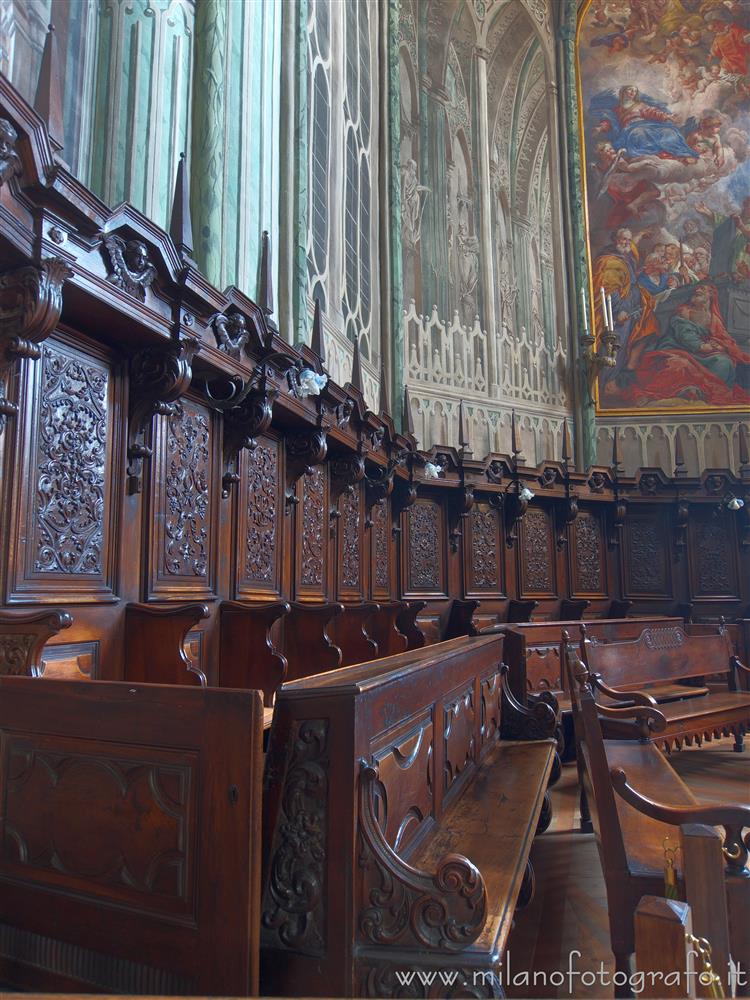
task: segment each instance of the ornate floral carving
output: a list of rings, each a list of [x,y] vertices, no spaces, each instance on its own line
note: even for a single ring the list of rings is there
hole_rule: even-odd
[[[553,580],[550,539],[551,527],[547,513],[540,509],[528,509],[522,523],[524,583],[524,591],[542,593],[554,591]]]
[[[276,562],[276,542],[277,520],[279,513],[277,501],[278,493],[278,447],[275,441],[270,440],[257,446],[248,456],[246,508],[247,516],[247,529],[245,555],[245,578],[254,582],[269,583],[273,581]]]
[[[18,135],[15,129],[7,119],[0,119],[0,187],[11,178],[18,175],[22,172],[22,166],[20,158],[16,150]]]
[[[262,915],[262,939],[265,946],[287,948],[313,955],[323,954],[326,943],[324,900],[328,801],[328,720],[314,719],[296,723],[292,734],[293,750],[284,782],[280,820],[276,825],[276,833],[270,857],[270,872],[264,895]]]
[[[33,633],[14,633],[0,636],[0,676],[15,675],[25,675],[27,671],[27,663],[29,654],[38,636]]]
[[[429,501],[414,504],[409,510],[409,581],[411,590],[441,590],[439,552],[440,541],[439,528],[439,510],[436,503]]]
[[[685,633],[681,628],[675,627],[664,627],[662,628],[650,628],[645,630],[643,634],[643,640],[646,647],[652,650],[659,650],[680,648],[685,643]]]
[[[119,288],[143,302],[146,296],[146,290],[153,282],[156,276],[156,269],[150,261],[146,244],[139,240],[126,240],[115,234],[108,234],[102,238],[109,256],[113,272],[106,279]]]
[[[325,468],[319,465],[312,468],[309,474],[304,478],[302,513],[301,553],[302,557],[301,574],[301,583],[306,586],[322,586],[324,570],[325,520]]]
[[[628,525],[628,563],[629,593],[642,594],[665,594],[667,589],[667,575],[664,548],[664,535],[661,522],[655,518],[630,518]]]
[[[499,533],[498,512],[492,508],[474,507],[471,513],[471,555],[474,588],[481,590],[497,590],[500,586],[498,567],[498,545]]]
[[[212,326],[219,350],[236,359],[241,357],[242,351],[249,338],[250,334],[247,328],[245,316],[238,312],[232,312],[228,314],[220,313],[213,317]]]
[[[33,534],[34,569],[35,573],[101,574],[105,513],[105,487],[108,425],[107,408],[109,373],[105,366],[91,357],[73,354],[48,344],[43,347],[39,418],[36,430],[35,507]]]
[[[580,512],[574,523],[577,591],[587,593],[600,593],[604,591],[602,576],[601,535],[599,519],[589,512]]]
[[[206,577],[208,572],[209,499],[210,464],[210,429],[208,416],[200,409],[187,402],[179,402],[174,406],[175,412],[167,418],[166,454],[165,459],[164,566],[166,572],[173,576]]]
[[[736,593],[737,584],[732,571],[734,564],[733,554],[731,548],[732,541],[730,533],[720,519],[711,519],[696,525],[694,540],[696,586],[696,595],[714,596],[729,595]]]
[[[42,355],[38,345],[52,333],[58,322],[62,307],[62,289],[64,281],[73,274],[67,263],[58,258],[44,260],[40,268],[26,267],[0,275],[0,433],[2,433],[7,417],[17,414],[17,406],[5,397],[6,378],[17,358],[25,357],[37,359]]]
[[[373,786],[378,780],[378,767],[362,763],[360,777],[360,845],[359,864],[362,880],[361,901],[358,923],[360,939],[366,943],[447,952],[461,951],[478,938],[484,925],[487,908],[487,893],[482,875],[468,859],[458,854],[446,854],[440,861],[434,874],[416,869],[407,864],[390,847],[373,812]]]
[[[390,585],[389,562],[388,517],[387,501],[383,500],[375,504],[372,514],[374,538],[375,570],[375,586],[379,589],[387,591]]]
[[[361,565],[360,550],[360,498],[357,490],[344,492],[340,500],[341,517],[340,526],[342,542],[341,563],[342,583],[346,588],[358,589],[360,585],[360,569]]]

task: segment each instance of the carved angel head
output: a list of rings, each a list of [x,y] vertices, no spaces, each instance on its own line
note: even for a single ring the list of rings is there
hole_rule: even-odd
[[[145,289],[150,286],[156,276],[156,269],[150,261],[147,247],[141,240],[126,240],[117,235],[112,234],[104,236],[104,243],[110,257],[113,272],[107,279],[118,287],[145,302]]]
[[[0,119],[0,184],[11,176],[20,173],[21,167],[21,161],[15,149],[15,145],[18,139],[18,133],[7,119]]]
[[[249,337],[249,333],[247,329],[245,316],[237,312],[226,314],[219,314],[212,320],[219,349],[237,358]]]

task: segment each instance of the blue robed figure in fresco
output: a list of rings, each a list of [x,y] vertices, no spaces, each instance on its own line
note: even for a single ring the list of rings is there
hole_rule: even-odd
[[[606,135],[614,148],[630,158],[649,156],[693,161],[697,160],[697,152],[688,145],[681,129],[675,122],[674,117],[663,103],[641,94],[635,85],[626,85],[621,88],[617,96],[613,90],[603,91],[593,97],[589,107],[590,114],[599,118],[595,130],[598,135]]]

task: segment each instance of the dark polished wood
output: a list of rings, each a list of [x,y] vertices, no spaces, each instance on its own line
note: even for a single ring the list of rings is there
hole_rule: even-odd
[[[0,675],[23,675],[39,677],[45,674],[45,664],[41,653],[47,641],[63,630],[70,628],[73,622],[72,615],[61,609],[51,608],[33,611],[0,611]]]
[[[275,647],[271,635],[272,626],[290,612],[290,605],[286,602],[274,602],[263,604],[251,604],[243,602],[223,602],[221,608],[219,684],[224,687],[248,688],[262,691],[264,706],[271,707],[278,689],[286,678],[287,660]]]
[[[287,680],[292,680],[335,669],[341,665],[342,651],[333,641],[329,633],[329,627],[334,618],[344,612],[344,605],[338,603],[324,604],[326,605],[293,603],[290,606],[290,610],[283,620],[283,636],[281,648],[287,661]]]
[[[379,652],[378,644],[370,630],[370,623],[380,610],[379,604],[375,602],[364,602],[360,604],[347,604],[343,606],[343,611],[331,620],[328,629],[332,642],[341,649],[341,660],[339,665],[346,666],[375,659]]]
[[[32,990],[100,989],[115,992],[257,994],[258,974],[262,708],[260,694],[105,682],[92,683],[0,677],[0,726],[3,758],[0,775],[5,836],[0,851],[0,980]]]
[[[399,989],[395,973],[402,970],[456,972],[468,981],[471,995],[495,996],[491,973],[497,973],[517,903],[529,899],[534,885],[527,857],[535,831],[547,818],[546,788],[555,757],[554,713],[545,705],[546,738],[514,741],[499,738],[506,709],[500,665],[502,639],[490,637],[461,638],[284,684],[278,693],[265,770],[262,942],[262,990],[270,994],[340,996],[393,996]],[[541,715],[534,720],[542,735]]]
[[[182,684],[206,686],[206,677],[200,666],[186,652],[188,634],[195,625],[209,617],[209,609],[203,602],[178,605],[129,604],[126,609],[125,643],[125,680],[165,684]]]

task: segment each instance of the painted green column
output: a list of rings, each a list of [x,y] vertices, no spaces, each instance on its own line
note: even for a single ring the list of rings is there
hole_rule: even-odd
[[[581,289],[586,288],[588,297],[588,269],[583,201],[582,154],[579,136],[579,113],[576,80],[576,47],[577,3],[573,0],[566,0],[564,9],[560,14],[558,33],[558,56],[564,129],[566,141],[568,229],[568,270],[570,282],[570,308],[573,337],[572,351],[574,360],[578,358],[578,337],[583,327],[581,308]],[[596,423],[595,404],[579,364],[577,364],[578,383],[577,388],[578,413],[576,421],[580,451],[579,466],[586,468],[596,462]]]
[[[196,32],[197,40],[194,69],[194,96],[192,112],[191,205],[195,257],[199,267],[211,283],[220,285],[222,255],[224,187],[224,127],[226,112],[225,68],[226,52],[227,3],[223,0],[200,0],[196,13]]]
[[[179,154],[187,148],[195,10],[193,0],[100,0],[99,9],[97,70],[94,89],[95,105],[91,142],[90,187],[111,206],[127,200],[164,228],[168,225],[175,176]]]
[[[405,383],[405,355],[403,313],[404,305],[402,243],[400,149],[401,136],[400,119],[399,27],[400,0],[388,0],[388,109],[387,136],[389,145],[390,163],[388,202],[390,221],[391,328],[392,332],[390,403],[392,412],[398,415],[403,404],[403,387]]]

